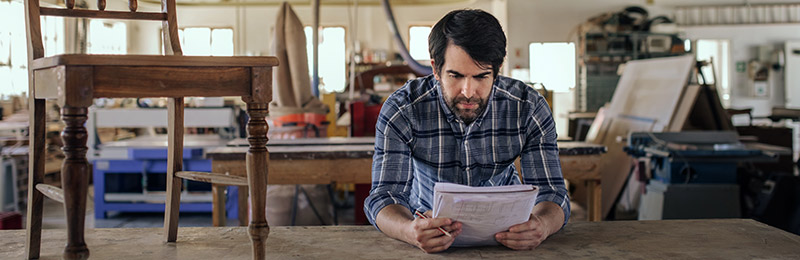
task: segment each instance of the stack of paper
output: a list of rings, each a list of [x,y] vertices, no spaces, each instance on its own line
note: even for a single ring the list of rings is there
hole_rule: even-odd
[[[450,183],[436,183],[434,187],[434,194],[433,217],[438,218],[450,218],[455,221],[462,222],[462,232],[456,239],[452,246],[496,245],[495,234],[499,232],[507,231],[509,227],[528,221],[538,194],[538,188],[532,185],[519,185],[484,187],[473,187]]]

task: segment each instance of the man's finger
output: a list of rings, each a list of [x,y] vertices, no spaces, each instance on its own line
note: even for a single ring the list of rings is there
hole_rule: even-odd
[[[526,232],[521,232],[517,233],[513,232],[501,232],[496,235],[497,240],[498,239],[509,240],[528,240],[535,239],[536,237],[536,232],[534,231],[524,231]]]
[[[452,224],[452,220],[448,218],[432,218],[428,219],[424,219],[422,222],[421,221],[422,225],[421,227],[425,229],[436,228],[444,226],[447,226]]]
[[[536,247],[540,244],[540,242],[533,240],[510,240],[504,239],[502,240],[498,240],[501,244],[506,245],[505,246],[515,250],[528,250],[532,249]]]
[[[462,225],[460,222],[453,222],[452,224],[448,225],[442,226],[442,228],[450,232],[457,231],[455,230],[460,230]]]
[[[529,221],[511,226],[509,229],[510,232],[522,232],[528,230],[533,230],[538,228],[538,222],[532,221],[534,220],[529,220]]]

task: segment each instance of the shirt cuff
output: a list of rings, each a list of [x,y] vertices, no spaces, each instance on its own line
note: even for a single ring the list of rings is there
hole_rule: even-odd
[[[571,208],[569,198],[566,189],[553,190],[549,189],[540,189],[539,193],[536,200],[536,204],[546,201],[552,202],[560,206],[564,214],[564,222],[559,230],[564,228],[568,222],[570,216]]]
[[[365,200],[364,205],[364,211],[369,221],[376,229],[380,230],[375,221],[378,214],[382,209],[389,205],[396,204],[400,205],[406,208],[411,212],[411,208],[409,204],[407,199],[402,195],[394,194],[391,192],[374,192],[369,195]]]

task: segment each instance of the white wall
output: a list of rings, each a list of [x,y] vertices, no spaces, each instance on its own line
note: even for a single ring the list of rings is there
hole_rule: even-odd
[[[776,73],[769,78],[775,81],[770,84],[769,96],[765,98],[758,98],[751,95],[751,84],[746,72],[736,72],[736,62],[747,62],[757,57],[756,47],[760,45],[773,45],[781,48],[786,41],[793,40],[800,40],[800,24],[765,24],[761,25],[735,25],[713,26],[692,26],[683,28],[688,39],[729,39],[731,56],[729,65],[731,76],[730,82],[731,94],[730,105],[735,108],[753,108],[753,116],[768,116],[771,112],[771,108],[775,106],[783,106],[785,102],[785,91],[783,81],[783,70],[779,71],[770,70],[770,73]]]
[[[279,6],[216,7],[206,7],[184,6],[178,5],[178,21],[179,27],[193,27],[198,26],[234,28],[236,51],[237,55],[270,55],[271,34]],[[506,7],[492,2],[502,2],[506,0],[474,0],[459,4],[451,4],[412,6],[393,6],[394,15],[397,21],[397,25],[404,40],[408,42],[408,28],[412,25],[432,25],[448,12],[452,10],[464,8],[477,8],[492,12],[493,8]],[[358,26],[357,38],[363,48],[388,50],[394,53],[395,47],[389,31],[383,9],[380,5],[358,6]],[[131,26],[132,41],[140,41],[131,44],[130,53],[158,53],[158,34],[160,27],[160,23],[147,23],[137,22]],[[348,20],[348,7],[342,6],[326,6],[323,1],[320,16],[322,26],[343,26],[347,28],[348,36],[351,31]],[[292,6],[302,22],[310,25],[312,21],[312,11],[309,5]],[[154,11],[159,9],[154,5],[142,6],[143,9]]]

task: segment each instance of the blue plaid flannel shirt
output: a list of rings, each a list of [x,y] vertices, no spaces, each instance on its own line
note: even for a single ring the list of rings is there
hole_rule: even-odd
[[[364,205],[366,216],[372,225],[381,209],[392,204],[399,204],[413,211],[425,212],[432,209],[433,185],[437,182],[447,182],[473,186],[494,186],[520,184],[530,184],[538,186],[540,190],[536,203],[550,200],[563,208],[566,223],[570,214],[570,204],[559,161],[555,127],[549,108],[543,97],[531,87],[515,79],[499,76],[494,81],[486,110],[471,125],[466,125],[452,113],[445,103],[439,83],[433,76],[428,76],[411,80],[389,97],[383,105],[376,126],[376,138],[372,172],[372,187]],[[517,173],[514,163],[517,157],[521,157],[521,174]]]

